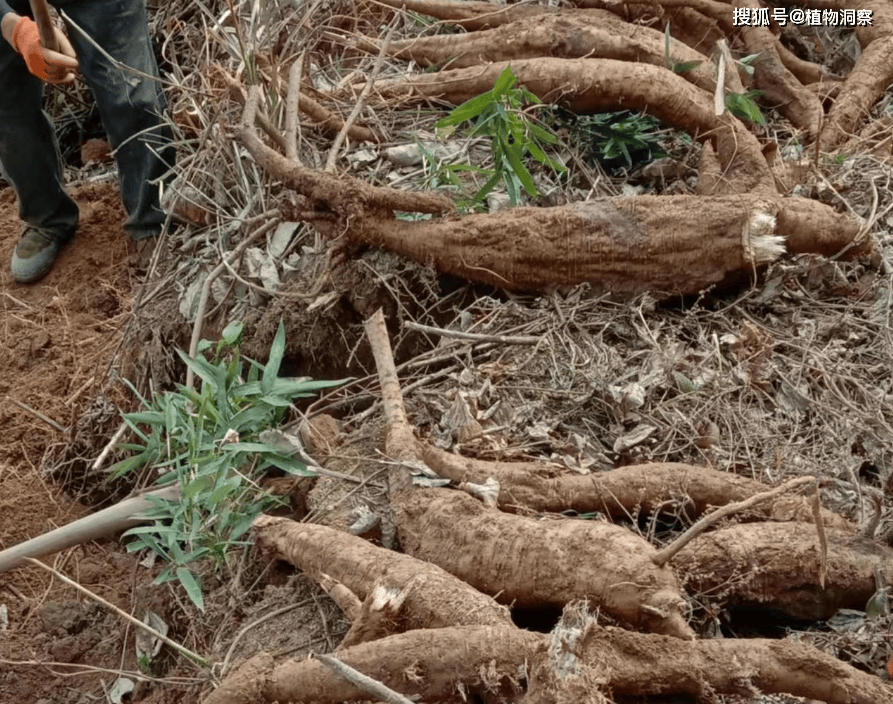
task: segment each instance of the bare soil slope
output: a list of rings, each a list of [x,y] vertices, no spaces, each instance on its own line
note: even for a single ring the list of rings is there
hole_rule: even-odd
[[[40,283],[28,286],[14,284],[7,263],[22,231],[13,189],[7,188],[0,195],[0,325],[4,357],[0,385],[0,544],[7,547],[87,514],[89,507],[73,501],[41,471],[42,458],[53,446],[66,443],[67,434],[17,404],[23,404],[67,429],[95,398],[120,341],[129,314],[132,290],[138,280],[132,266],[133,250],[121,226],[124,216],[115,181],[78,187],[72,191],[81,208],[81,224],[75,241],[64,250],[54,270]],[[0,603],[7,608],[9,623],[0,642],[0,702],[79,702],[111,676],[95,668],[136,667],[121,654],[134,650],[121,647],[134,634],[114,617],[35,567],[27,567],[6,574],[0,582]],[[129,613],[134,596],[134,560],[115,544],[89,544],[46,560]],[[75,671],[88,671],[79,677],[67,677]]]

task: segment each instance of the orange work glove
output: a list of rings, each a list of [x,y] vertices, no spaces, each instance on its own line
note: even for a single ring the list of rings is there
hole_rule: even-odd
[[[59,28],[53,27],[61,53],[44,48],[40,43],[38,29],[36,23],[28,17],[21,17],[14,26],[12,37],[15,50],[23,56],[30,73],[47,82],[55,84],[67,84],[76,80],[73,71],[78,70],[79,66],[75,53],[68,39]]]

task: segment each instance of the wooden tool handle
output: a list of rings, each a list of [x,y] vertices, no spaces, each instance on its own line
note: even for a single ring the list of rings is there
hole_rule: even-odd
[[[39,37],[42,45],[46,48],[54,51],[58,51],[59,47],[57,43],[53,23],[50,14],[48,5],[46,0],[30,0],[30,4],[35,22],[38,28]]]

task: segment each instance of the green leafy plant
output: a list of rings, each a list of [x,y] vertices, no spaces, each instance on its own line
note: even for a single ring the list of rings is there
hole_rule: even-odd
[[[768,123],[762,114],[754,99],[761,95],[761,91],[753,90],[742,94],[729,92],[725,96],[725,104],[730,113],[741,119],[748,120],[764,126]]]
[[[630,169],[666,155],[659,142],[658,132],[661,126],[658,119],[646,114],[627,111],[582,116],[578,122],[583,140],[587,145],[586,150],[589,156],[594,158],[612,173],[624,167]]]
[[[461,212],[475,209],[480,203],[470,191],[467,183],[461,176],[485,173],[486,169],[465,163],[449,163],[439,157],[421,142],[416,140],[423,160],[424,179],[423,183],[424,187],[430,189],[446,188],[456,193],[458,197],[457,204]]]
[[[149,656],[145,654],[140,654],[137,659],[137,664],[140,671],[149,676],[154,678],[154,670]]]
[[[279,372],[285,349],[285,332],[281,321],[265,366],[241,356],[239,350],[242,332],[242,323],[232,323],[224,331],[211,361],[178,353],[201,381],[200,392],[179,384],[176,391],[159,394],[150,401],[139,397],[146,410],[125,414],[124,420],[138,440],[122,447],[136,453],[118,464],[112,478],[118,478],[148,466],[160,475],[156,483],[164,486],[178,481],[182,492],[177,502],[149,496],[154,508],[147,517],[153,523],[132,528],[124,534],[136,538],[127,546],[130,552],[148,548],[169,563],[157,578],[158,583],[178,579],[193,602],[203,610],[201,576],[195,572],[197,560],[208,559],[215,570],[224,567],[229,549],[246,543],[240,540],[255,517],[278,501],[260,488],[256,480],[271,467],[296,475],[313,474],[300,458],[299,447],[283,432],[275,429],[284,419],[292,401],[344,382],[280,378]],[[204,340],[198,348],[205,352],[213,346]]]
[[[755,71],[754,65],[760,57],[760,54],[752,54],[738,60],[738,63],[742,65],[743,70],[751,76],[753,76]]]
[[[546,155],[543,145],[559,143],[556,136],[533,121],[524,110],[525,103],[539,104],[538,98],[527,89],[515,87],[517,80],[509,65],[500,75],[492,89],[459,105],[446,117],[438,122],[435,127],[440,135],[447,137],[462,123],[473,121],[474,125],[469,132],[469,136],[490,136],[494,168],[486,171],[490,176],[486,183],[474,194],[473,203],[480,203],[500,182],[504,182],[511,202],[516,205],[519,201],[522,187],[531,198],[538,194],[534,181],[524,162],[528,153],[537,161],[560,172],[566,171],[565,167]]]

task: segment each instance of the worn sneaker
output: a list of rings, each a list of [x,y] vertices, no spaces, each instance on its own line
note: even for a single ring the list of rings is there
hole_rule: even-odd
[[[14,280],[19,283],[32,283],[44,277],[51,269],[63,244],[57,238],[29,227],[24,232],[12,256],[11,269]]]

